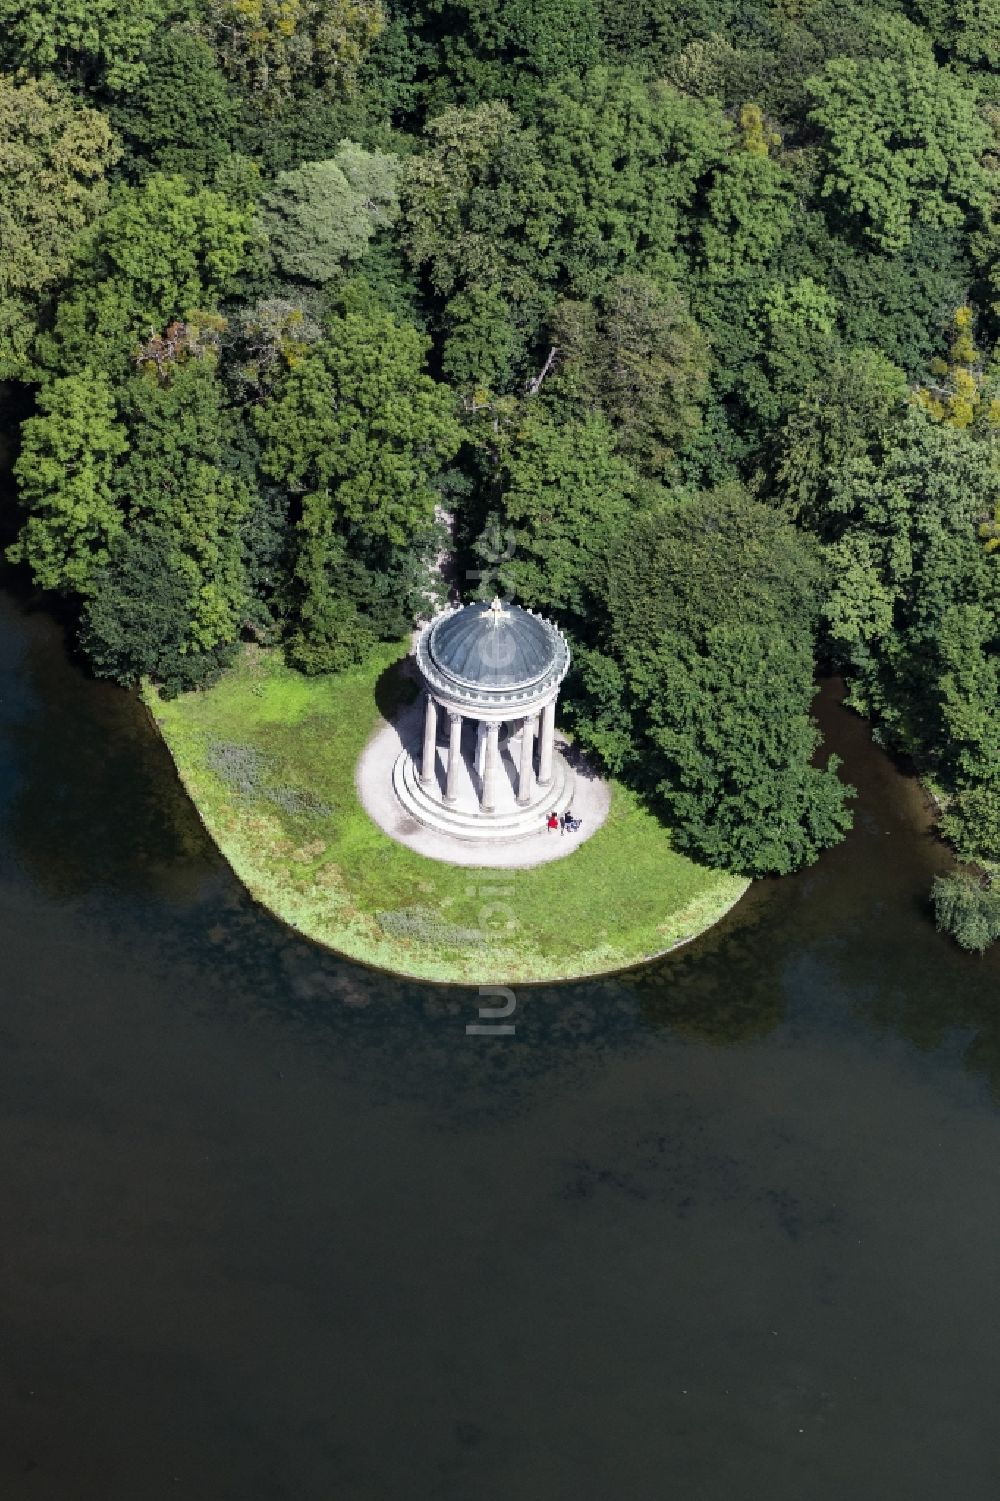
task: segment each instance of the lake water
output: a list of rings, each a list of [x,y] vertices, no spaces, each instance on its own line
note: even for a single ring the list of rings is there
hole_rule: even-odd
[[[928,832],[920,797],[827,690],[822,716],[861,796],[854,835],[801,877],[758,886],[721,927],[678,954],[632,975],[518,993],[514,1037],[468,1036],[478,997],[375,975],[298,941],[250,903],[209,844],[140,708],[124,693],[90,682],[67,661],[57,625],[8,596],[0,601],[0,1499],[9,1501],[427,1501],[993,1501],[1000,1490],[1000,984],[1000,956],[966,957],[934,932],[925,907],[931,875],[947,862]]]

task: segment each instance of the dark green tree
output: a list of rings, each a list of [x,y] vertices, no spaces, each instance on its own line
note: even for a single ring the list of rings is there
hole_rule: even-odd
[[[548,264],[553,222],[536,138],[503,103],[489,103],[470,109],[449,108],[427,126],[425,150],[408,161],[404,188],[403,242],[413,265],[422,272],[433,295],[442,305],[444,368],[464,386],[509,390],[528,366],[530,346],[552,298],[550,286],[555,269]]]
[[[598,413],[563,421],[536,398],[529,398],[520,408],[503,439],[496,482],[501,498],[488,524],[480,554],[481,562],[490,562],[493,536],[499,532],[510,538],[509,555],[498,562],[488,590],[498,587],[533,608],[584,617],[595,568],[637,502],[640,486],[635,470],[615,451],[614,436],[606,420]]]
[[[112,122],[130,149],[132,173],[143,178],[153,171],[181,175],[200,186],[206,186],[230,152],[236,123],[237,101],[231,93],[210,46],[194,29],[176,24],[158,31],[144,56],[144,78],[132,88],[119,94],[111,110]]]
[[[821,533],[828,528],[829,489],[848,463],[875,450],[899,420],[908,393],[904,374],[877,350],[844,348],[838,341],[814,380],[805,382],[795,404],[787,411],[773,445],[776,459],[775,488],[791,514],[802,517]]]
[[[405,7],[396,44],[399,68],[399,46],[407,60],[406,76],[414,79],[408,91],[412,108],[416,103],[431,116],[452,105],[473,106],[500,99],[508,101],[526,118],[541,86],[554,79],[586,70],[601,60],[597,0],[423,0]],[[388,60],[384,51],[379,60],[384,68]]]
[[[222,389],[210,358],[187,359],[159,374],[147,371],[133,378],[126,388],[125,412],[130,434],[130,452],[116,475],[116,487],[132,523],[149,522],[170,549],[172,571],[188,583],[186,649],[192,653],[209,652],[238,640],[247,611],[243,532],[252,504],[252,494],[232,462]]]
[[[369,318],[351,313],[331,320],[327,337],[294,365],[256,414],[264,471],[303,496],[297,531],[293,656],[311,670],[331,670],[361,656],[372,637],[400,628],[415,601],[422,557],[432,538],[437,477],[458,450],[461,436],[449,392],[424,373],[426,342],[414,329],[402,326],[389,317]]]
[[[586,407],[602,410],[615,431],[619,448],[645,473],[657,479],[669,475],[677,453],[690,444],[699,431],[708,394],[710,356],[707,338],[692,316],[684,295],[672,285],[662,289],[647,276],[627,275],[610,282],[598,310],[590,304],[565,300],[556,306],[551,339],[556,361],[557,389],[577,397]]]
[[[767,629],[728,625],[712,626],[698,642],[678,632],[665,635],[654,654],[633,661],[630,682],[632,697],[642,705],[648,729],[646,737],[659,778],[654,789],[678,845],[704,861],[752,875],[783,874],[813,862],[823,849],[840,841],[852,821],[844,801],[849,791],[836,775],[836,757],[820,768],[812,761],[822,739],[808,709],[814,690],[814,664],[809,639],[793,641],[775,625]]]
[[[108,561],[95,573],[95,588],[83,607],[79,638],[81,647],[95,674],[129,686],[145,675],[157,681],[169,696],[210,682],[233,658],[235,647],[225,642],[207,651],[192,651],[190,637],[190,583],[179,565],[174,538],[156,522],[143,521],[115,541]]]
[[[808,711],[814,691],[812,645],[820,601],[822,574],[816,549],[773,510],[734,488],[721,492],[669,499],[636,515],[610,548],[597,586],[601,601],[593,616],[604,621],[596,643],[582,654],[574,715],[580,738],[604,755],[610,752],[621,769],[664,812],[679,846],[710,863],[756,875],[794,869],[840,838],[850,822],[833,758],[823,768],[812,763],[820,738]]]
[[[831,496],[843,513],[844,531],[830,549],[834,583],[826,610],[832,647],[850,671],[852,703],[877,720],[882,734],[936,779],[943,801],[942,830],[964,855],[1000,859],[1000,738],[995,715],[1000,687],[1000,626],[994,557],[983,549],[979,528],[1000,501],[1000,486],[988,438],[938,422],[915,407],[882,457],[872,456],[846,466]]]

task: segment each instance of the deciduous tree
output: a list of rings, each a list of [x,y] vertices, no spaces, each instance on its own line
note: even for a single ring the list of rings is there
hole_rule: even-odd
[[[682,267],[678,246],[685,230],[685,217],[726,148],[728,132],[717,107],[686,97],[667,83],[651,83],[630,70],[599,67],[581,77],[569,77],[542,94],[537,107],[537,128],[547,194],[554,220],[550,236],[565,286],[570,295],[594,297],[614,275],[641,271],[660,281],[670,281]]]
[[[822,134],[827,161],[822,193],[852,217],[861,233],[881,249],[896,250],[906,245],[916,224],[961,225],[969,214],[987,208],[990,186],[981,162],[991,137],[977,109],[975,96],[950,70],[937,66],[928,48],[905,55],[858,61],[850,58],[832,58],[809,85],[816,103],[810,117]]]
[[[814,690],[814,662],[808,639],[795,641],[776,626],[766,629],[725,625],[710,628],[699,642],[682,633],[666,634],[655,653],[634,663],[631,687],[648,718],[647,743],[653,751],[657,793],[678,845],[702,860],[750,875],[782,874],[812,863],[825,848],[840,841],[852,822],[844,801],[848,790],[836,775],[836,757],[820,768],[812,762],[822,740],[808,709]]]
[[[281,103],[299,82],[315,82],[331,94],[349,92],[354,86],[358,69],[369,47],[385,26],[385,16],[380,0],[266,0],[207,0],[208,25],[225,70],[247,95],[257,95],[266,108]]]
[[[187,650],[204,653],[237,640],[246,610],[246,583],[243,566],[243,528],[253,500],[247,486],[228,462],[228,421],[223,406],[223,393],[211,360],[202,356],[173,365],[164,374],[150,370],[133,377],[126,389],[126,414],[130,432],[130,453],[116,476],[116,487],[132,524],[149,523],[169,546],[172,570],[187,583]]]
[[[264,445],[263,470],[301,493],[330,489],[332,508],[341,519],[400,546],[433,518],[435,473],[456,453],[461,438],[450,393],[424,373],[427,342],[415,329],[399,325],[389,317],[368,320],[351,313],[331,320],[326,338],[292,367],[272,398],[257,410],[256,423]]]
[[[205,38],[188,26],[175,25],[159,29],[144,56],[144,77],[117,97],[110,112],[115,126],[130,147],[134,174],[145,177],[152,171],[179,173],[200,186],[210,179],[230,153],[238,105]]]
[[[294,171],[280,173],[272,186],[261,196],[262,221],[277,265],[286,276],[321,285],[342,274],[348,265],[362,258],[376,232],[392,224],[398,211],[398,188],[401,166],[397,158],[382,152],[368,151],[345,140],[334,159],[305,163]]]
[[[457,451],[461,436],[450,393],[424,373],[426,341],[414,330],[390,319],[349,314],[331,320],[327,338],[295,363],[257,413],[264,471],[303,496],[297,536],[291,658],[308,671],[332,670],[358,658],[375,636],[400,629],[416,600],[424,557],[431,544],[437,476]]]
[[[560,419],[535,398],[528,398],[505,436],[498,478],[501,500],[487,537],[498,527],[512,539],[511,556],[495,565],[498,586],[528,606],[582,617],[597,563],[635,502],[640,488],[636,473],[615,451],[614,436],[603,415],[594,412],[579,419]]]
[[[31,372],[33,340],[41,307],[70,272],[74,242],[107,204],[106,174],[120,154],[106,118],[96,110],[77,104],[65,90],[50,80],[17,82],[0,76],[0,379],[27,375]]]
[[[76,78],[89,85],[103,85],[112,90],[134,86],[145,76],[144,53],[167,8],[162,0],[0,0],[0,48],[15,66],[36,74],[54,73],[63,78]]]
[[[605,412],[615,431],[620,449],[651,477],[665,478],[676,455],[697,433],[708,393],[710,358],[707,338],[691,314],[686,298],[674,285],[662,288],[647,276],[627,275],[611,281],[596,316],[588,317],[591,304],[564,302],[557,307],[553,335],[560,383]]]
[[[126,432],[118,417],[112,386],[99,371],[88,370],[53,381],[39,393],[37,414],[23,423],[21,452],[15,468],[20,504],[27,514],[19,538],[7,555],[14,561],[27,563],[39,587],[69,593],[85,594],[92,588],[95,569],[107,562],[110,545],[123,529],[125,519],[115,483],[117,464],[127,450]]]
[[[81,247],[74,291],[60,303],[52,336],[45,341],[43,353],[49,365],[59,370],[95,360],[122,368],[148,336],[195,311],[211,311],[241,266],[250,235],[250,211],[231,205],[223,195],[208,188],[195,188],[181,176],[154,174],[140,189],[120,188],[103,218],[92,229],[88,243]]]
[[[820,599],[821,567],[814,547],[770,508],[731,488],[722,492],[668,499],[637,514],[609,548],[596,577],[598,641],[582,655],[575,716],[578,735],[597,751],[610,750],[627,777],[657,800],[683,848],[710,863],[755,874],[793,870],[839,839],[850,822],[833,760],[823,769],[812,763],[820,739],[808,711],[814,690],[812,645]]]

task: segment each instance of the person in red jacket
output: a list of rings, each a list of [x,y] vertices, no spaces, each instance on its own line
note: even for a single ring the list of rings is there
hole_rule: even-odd
[[[550,814],[547,820],[547,828],[550,832],[559,829],[559,819],[554,811],[550,813]]]

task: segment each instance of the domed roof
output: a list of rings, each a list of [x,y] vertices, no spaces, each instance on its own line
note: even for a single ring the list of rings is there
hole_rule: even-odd
[[[428,627],[418,645],[418,660],[427,677],[463,697],[494,699],[521,696],[547,681],[564,676],[570,658],[564,640],[555,627],[527,610],[495,600],[489,605],[477,603],[441,615]]]

